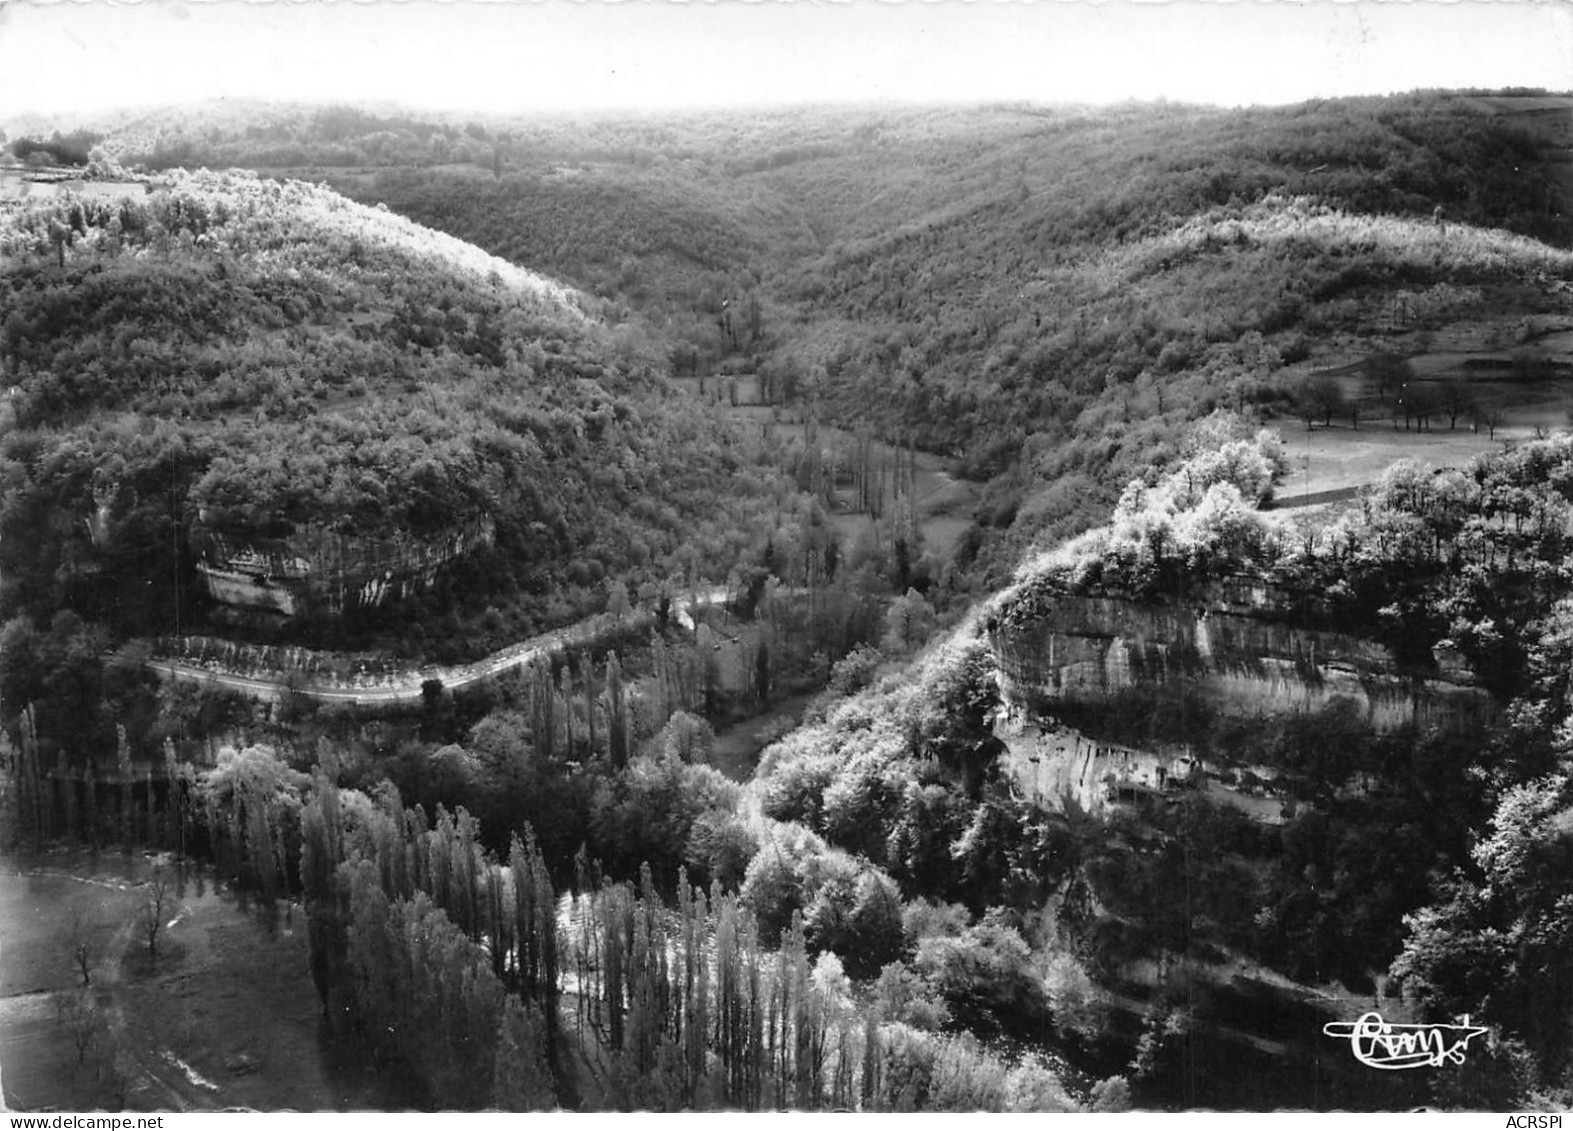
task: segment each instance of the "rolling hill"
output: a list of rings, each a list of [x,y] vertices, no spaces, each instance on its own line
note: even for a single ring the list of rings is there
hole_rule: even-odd
[[[668,389],[640,343],[586,312],[596,304],[564,286],[384,210],[351,203],[326,188],[262,180],[246,174],[172,174],[117,201],[68,196],[19,204],[0,214],[0,282],[6,312],[0,350],[7,388],[3,476],[4,613],[47,619],[64,607],[123,636],[192,628],[202,614],[320,644],[360,639],[410,650],[485,650],[460,627],[488,613],[486,636],[506,638],[602,605],[605,581],[680,576],[697,549],[749,539],[747,513],[771,484],[771,472],[748,468],[730,426]]]
[[[1002,585],[1027,547],[1085,529],[1130,476],[1173,457],[1176,429],[1222,405],[1289,412],[1296,375],[1385,351],[1418,352],[1413,336],[1495,304],[1507,334],[1514,317],[1560,309],[1536,253],[1469,256],[1460,233],[1501,230],[1563,248],[1573,236],[1567,177],[1566,98],[1538,93],[1425,92],[1236,111],[1164,104],[1117,107],[795,108],[762,113],[464,121],[451,116],[280,108],[245,127],[200,117],[123,150],[127,161],[245,164],[313,178],[574,282],[609,302],[613,316],[641,326],[675,373],[758,373],[765,401],[811,403],[821,419],[949,457],[963,474],[988,484],[954,564],[983,588]],[[1420,294],[1424,323],[1396,327],[1393,312]],[[1463,288],[1466,302],[1432,302],[1446,288]]]

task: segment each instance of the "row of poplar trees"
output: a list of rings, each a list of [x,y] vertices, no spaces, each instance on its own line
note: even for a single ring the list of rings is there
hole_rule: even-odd
[[[0,760],[11,760],[13,806],[5,832],[35,844],[59,838],[97,848],[115,842],[128,852],[134,847],[157,848],[211,861],[218,873],[269,903],[292,890],[291,864],[298,854],[295,808],[306,776],[292,771],[267,747],[221,750],[214,766],[200,767],[178,758],[173,740],[164,743],[162,764],[133,763],[125,726],[117,726],[116,766],[96,768],[91,757],[72,764],[61,748],[55,751],[53,769],[44,769],[33,706],[19,716],[20,747],[14,753],[0,749]]]
[[[312,971],[329,1023],[407,1069],[435,1106],[540,1109],[576,1099],[587,1106],[632,1109],[989,1109],[1004,1105],[1003,1067],[966,1044],[881,1024],[876,1011],[853,1009],[839,961],[810,956],[798,918],[773,952],[762,947],[752,913],[715,885],[708,894],[679,880],[675,909],[657,895],[647,867],[638,886],[601,880],[580,860],[577,893],[558,899],[532,837],[514,837],[505,863],[481,847],[478,824],[462,810],[427,818],[386,785],[373,797],[338,789],[320,768],[302,813],[301,877],[306,901]]]
[[[575,670],[565,663],[554,674],[551,663],[541,662],[531,665],[520,680],[525,690],[532,746],[545,760],[588,760],[604,751],[616,767],[626,766],[642,740],[656,733],[677,712],[703,704],[712,709],[722,681],[716,667],[717,638],[707,625],[700,624],[694,646],[670,647],[660,635],[652,637],[652,674],[642,697],[630,686],[616,652],[609,653],[599,674],[590,656],[580,653]]]
[[[574,901],[568,918],[567,975],[577,987],[576,1023],[595,1031],[595,1045],[608,1051],[599,1065],[610,1104],[625,1109],[761,1108],[857,1108],[876,1098],[859,1087],[874,1085],[876,1076],[859,1072],[863,1044],[880,1039],[875,1016],[856,1021],[837,985],[815,980],[799,921],[774,953],[761,948],[752,915],[716,885],[709,894],[680,880],[675,913],[655,892],[646,868],[639,886],[609,884]]]
[[[430,824],[421,809],[405,809],[396,790],[386,786],[372,799],[339,790],[319,767],[302,816],[301,878],[307,913],[311,970],[327,1020],[337,1033],[363,1038],[376,1052],[402,1064],[424,1089],[430,1103],[445,1108],[499,1107],[512,1110],[556,1107],[558,993],[555,899],[544,863],[534,845],[514,837],[507,863],[498,862],[479,843],[479,824],[461,809],[452,816],[440,808]]]
[[[707,893],[679,879],[675,910],[656,893],[647,867],[638,886],[607,883],[571,900],[564,909],[564,977],[575,986],[575,1026],[593,1030],[596,1039],[580,1045],[606,1051],[594,1060],[608,1105],[624,1109],[999,1110],[1009,1105],[1006,1066],[968,1040],[942,1037],[883,1022],[877,1008],[857,1008],[838,959],[828,953],[813,958],[798,914],[774,951],[762,945],[753,912],[715,884]]]
[[[407,809],[391,784],[371,795],[339,790],[321,766],[308,780],[263,746],[222,752],[217,765],[197,773],[166,750],[165,789],[148,793],[145,813],[120,800],[126,834],[212,859],[220,871],[267,900],[289,892],[297,875],[307,910],[311,970],[327,1020],[339,1035],[366,1042],[378,1055],[405,1068],[433,1106],[543,1109],[577,1099],[589,1106],[631,1109],[989,1109],[1004,1104],[1000,1065],[960,1043],[881,1023],[875,1011],[853,1011],[838,961],[811,957],[797,916],[774,951],[761,945],[754,913],[716,885],[708,893],[679,879],[675,908],[658,896],[647,867],[638,886],[603,880],[581,859],[576,893],[560,900],[532,837],[514,836],[505,862],[481,846],[479,823],[464,811]],[[71,800],[28,795],[20,800],[70,821]]]

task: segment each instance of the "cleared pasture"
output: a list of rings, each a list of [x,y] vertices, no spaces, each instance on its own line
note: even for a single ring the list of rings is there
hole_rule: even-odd
[[[1445,418],[1428,430],[1395,428],[1391,419],[1370,418],[1355,429],[1345,420],[1307,430],[1300,422],[1284,421],[1279,426],[1292,472],[1278,488],[1277,499],[1289,504],[1298,496],[1374,484],[1390,466],[1402,459],[1412,459],[1425,468],[1463,467],[1472,459],[1568,426],[1567,401],[1556,392],[1531,402],[1504,394],[1504,421],[1492,437],[1484,426],[1476,430],[1460,420],[1459,428],[1448,430]]]
[[[149,963],[138,924],[151,862],[142,854],[56,849],[28,856],[0,857],[0,1060],[5,1106],[17,1111],[110,1109],[181,1111],[247,1108],[258,1110],[365,1110],[407,1106],[397,1078],[354,1050],[328,1041],[309,973],[304,915],[298,906],[248,910],[229,885],[216,884],[195,864],[167,866],[184,877],[172,888],[157,963]],[[81,1057],[60,1009],[81,982],[70,956],[73,914],[86,926],[92,964],[90,992],[104,1022]]]

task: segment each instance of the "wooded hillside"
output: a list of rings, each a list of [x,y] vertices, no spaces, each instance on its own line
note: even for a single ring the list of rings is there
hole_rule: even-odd
[[[648,348],[587,312],[596,306],[565,287],[383,210],[352,204],[325,188],[205,172],[179,175],[118,203],[70,198],[24,205],[0,216],[0,280],[6,312],[0,342],[9,424],[3,442],[5,615],[28,614],[43,623],[62,607],[124,635],[174,631],[183,600],[188,631],[199,603],[191,589],[195,530],[216,530],[235,542],[304,532],[368,544],[395,534],[432,541],[485,520],[496,537],[445,573],[436,589],[370,623],[296,626],[308,640],[454,648],[462,624],[490,609],[502,637],[603,606],[606,579],[661,580],[736,559],[728,540],[752,541],[749,510],[764,504],[775,473],[752,466],[730,427],[698,404],[676,405]]]
[[[169,129],[125,151],[156,166],[208,162],[301,170],[515,260],[558,274],[603,297],[664,350],[673,373],[757,372],[766,400],[799,402],[823,419],[959,458],[960,470],[992,484],[960,551],[963,571],[979,562],[982,586],[1001,584],[1028,544],[1085,529],[1133,473],[1172,457],[1178,427],[1219,407],[1289,405],[1283,368],[1306,367],[1332,353],[1341,364],[1403,292],[1522,279],[1547,269],[1539,254],[1478,253],[1461,231],[1499,228],[1565,247],[1573,233],[1565,169],[1555,161],[1568,141],[1534,96],[1435,92],[1234,111],[1171,104],[1085,109],[1007,105],[967,108],[800,108],[754,114],[471,121],[345,110],[277,110],[265,126]]]

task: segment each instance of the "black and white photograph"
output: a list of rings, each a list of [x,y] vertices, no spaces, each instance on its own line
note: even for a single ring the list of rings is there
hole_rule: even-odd
[[[1573,0],[56,0],[0,0],[0,1108],[11,1127],[199,1129],[235,1113],[535,1113],[877,1113],[1492,1112],[1500,1126],[1557,1129],[1573,1100]]]

